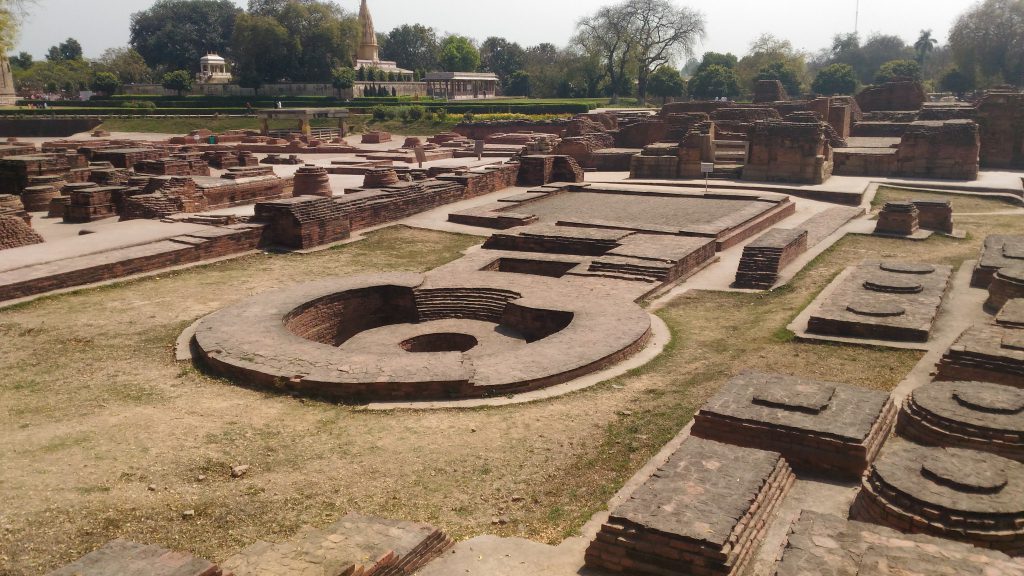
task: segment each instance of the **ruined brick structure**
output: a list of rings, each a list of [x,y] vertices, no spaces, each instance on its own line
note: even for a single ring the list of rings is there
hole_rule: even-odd
[[[950,234],[954,233],[953,213],[951,201],[947,200],[922,200],[916,199],[911,201],[918,210],[918,215],[919,225],[921,229],[939,232],[946,234]]]
[[[881,234],[903,236],[910,236],[919,231],[919,210],[912,202],[887,202],[880,213],[875,230],[875,234]]]
[[[1024,168],[1024,93],[994,91],[985,94],[977,106],[976,118],[980,128],[981,149],[980,153],[982,166],[988,168]]]
[[[156,177],[151,179],[142,194],[130,197],[125,200],[121,216],[121,220],[142,219],[159,219],[183,212],[188,213],[200,212],[209,209],[209,203],[191,177]]]
[[[267,225],[262,239],[264,244],[296,249],[305,249],[345,239],[350,236],[349,221],[343,217],[342,209],[330,198],[306,196],[272,201],[258,202],[255,207],[254,221]]]
[[[28,245],[38,244],[44,241],[42,237],[31,228],[30,224],[20,217],[7,214],[0,214],[0,250],[15,248]]]
[[[210,165],[199,155],[187,155],[183,154],[170,157],[151,160],[145,160],[138,162],[134,165],[134,171],[139,174],[146,174],[160,176],[210,176]]]
[[[295,175],[293,196],[316,196],[331,197],[333,194],[330,183],[328,171],[324,168],[311,165],[307,165],[298,169]]]
[[[777,281],[781,270],[807,250],[809,232],[805,229],[786,229],[776,228],[767,232],[746,246],[741,259],[734,284],[737,288],[758,289],[771,289]]]
[[[797,123],[766,121],[757,121],[749,135],[750,151],[748,162],[743,169],[743,180],[772,181],[817,184],[821,184],[831,176],[833,165],[832,147],[828,141],[826,131],[821,123]]]
[[[116,216],[115,207],[113,201],[113,194],[124,189],[117,187],[107,187],[93,186],[95,187],[81,188],[71,192],[69,203],[65,210],[64,221],[71,223],[86,223],[105,218]]]
[[[562,155],[524,156],[520,159],[521,165],[519,171],[518,186],[537,186],[553,182],[566,182],[575,183],[584,181],[584,174],[582,169],[573,157]]]
[[[753,103],[767,103],[788,100],[788,95],[782,83],[778,80],[759,80],[755,87],[753,99]]]
[[[902,137],[897,156],[897,175],[905,177],[962,180],[977,180],[980,167],[979,162],[981,143],[978,125],[970,120],[949,120],[947,121],[919,121],[912,123]]]
[[[863,112],[886,111],[918,111],[928,98],[923,87],[919,82],[905,81],[886,83],[865,88],[856,97],[857,103]]]

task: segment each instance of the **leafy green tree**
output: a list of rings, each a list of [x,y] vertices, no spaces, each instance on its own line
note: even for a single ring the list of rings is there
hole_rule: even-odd
[[[31,0],[0,0],[0,48],[3,54],[6,54],[13,49],[16,42],[20,25],[26,11],[26,4],[31,3]],[[27,65],[24,69],[28,69]]]
[[[137,50],[125,47],[107,49],[93,65],[99,71],[109,72],[115,74],[123,84],[147,83],[152,81],[153,73]]]
[[[649,92],[656,97],[661,97],[663,103],[670,97],[677,98],[685,96],[687,89],[687,84],[678,70],[671,66],[662,66],[656,70],[651,76],[649,82]]]
[[[449,35],[441,42],[440,61],[443,70],[451,72],[473,72],[479,68],[481,60],[479,52],[467,36]]]
[[[521,70],[517,70],[510,75],[505,88],[505,94],[511,96],[523,96],[528,97],[532,95],[532,91],[531,78],[530,74]]]
[[[32,54],[22,51],[18,55],[9,57],[10,63],[13,68],[18,68],[22,70],[27,70],[33,65],[34,61]]]
[[[755,83],[762,80],[777,80],[781,82],[789,95],[794,96],[802,94],[803,90],[799,75],[795,70],[788,66],[783,62],[774,62],[760,70],[754,78]]]
[[[951,92],[958,95],[962,95],[974,88],[974,83],[973,79],[956,68],[952,68],[941,76],[938,84],[940,89],[946,91]]]
[[[1024,0],[984,0],[968,10],[958,18],[950,33],[949,44],[952,49],[957,66],[961,72],[975,79],[980,87],[1004,83],[1012,83],[1019,86],[1024,84],[1024,50],[1021,45],[1024,34]]]
[[[694,75],[703,71],[710,67],[715,65],[730,69],[735,69],[738,64],[738,57],[730,53],[726,53],[706,52],[702,58],[694,73]]]
[[[617,102],[621,95],[628,95],[631,91],[631,83],[627,80],[637,46],[635,32],[629,23],[630,19],[626,5],[621,3],[615,5],[602,7],[595,14],[581,20],[577,25],[577,31],[572,43],[585,53],[596,55],[601,63],[604,74],[607,78],[606,88],[610,94],[612,102]]]
[[[917,62],[923,66],[929,54],[933,52],[938,44],[938,40],[932,37],[932,30],[922,30],[917,41],[915,42],[914,47],[917,54]]]
[[[149,9],[132,14],[130,26],[130,44],[145,60],[149,67],[160,70],[183,70],[198,71],[200,59],[209,53],[215,52],[227,58],[232,57],[231,46],[235,21],[242,11],[230,0],[159,0]]]
[[[713,64],[696,73],[689,81],[688,89],[691,96],[696,99],[706,100],[724,97],[729,98],[734,98],[740,95],[741,91],[738,76],[734,69],[725,67],[717,64]]]
[[[110,72],[98,72],[93,78],[91,84],[91,89],[95,92],[108,96],[114,95],[121,88],[122,83],[118,76]]]
[[[349,65],[354,61],[359,34],[357,16],[346,12],[334,3],[310,0],[301,2],[289,2],[276,18],[294,40],[293,51],[289,63],[291,80],[303,82],[330,82],[333,70],[340,66]]]
[[[418,71],[435,70],[439,67],[439,56],[440,48],[437,34],[435,29],[418,24],[410,25],[406,24],[395,28],[385,35],[380,43],[380,54],[383,59],[397,62],[400,67]]]
[[[236,21],[232,45],[235,63],[233,72],[243,86],[257,90],[264,84],[280,81],[288,75],[290,61],[296,50],[296,39],[290,37],[288,30],[272,17],[246,14],[241,14]]]
[[[178,71],[169,72],[164,75],[162,81],[162,86],[167,89],[176,91],[180,97],[187,92],[191,91],[193,87],[193,77],[191,73],[186,70],[176,70]]]
[[[332,85],[339,94],[343,91],[352,89],[354,87],[356,79],[356,71],[350,67],[342,67],[334,70],[332,77]]]
[[[28,70],[13,70],[16,87],[20,90],[57,92],[60,87],[70,88],[69,92],[74,92],[79,89],[84,89],[91,81],[93,73],[89,63],[84,60],[57,61],[56,62],[44,61],[35,62]]]
[[[79,60],[83,60],[83,50],[81,45],[75,38],[68,38],[67,40],[49,49],[46,58],[47,60],[53,62]]]
[[[874,78],[875,83],[883,83],[897,81],[911,81],[920,82],[922,79],[922,73],[920,65],[915,60],[894,60],[883,64],[879,69]]]
[[[524,69],[526,58],[526,52],[518,43],[510,42],[504,38],[494,37],[489,37],[482,44],[480,49],[481,65],[481,70],[495,73],[499,78],[500,82],[507,92],[512,75]]]
[[[847,64],[832,64],[819,72],[812,84],[811,88],[815,93],[823,95],[837,95],[835,94],[848,95],[852,94],[856,91],[858,84],[857,76],[853,67]]]

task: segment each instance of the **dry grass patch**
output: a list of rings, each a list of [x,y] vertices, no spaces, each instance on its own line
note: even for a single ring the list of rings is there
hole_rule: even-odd
[[[880,210],[886,202],[921,200],[950,200],[954,213],[984,213],[1020,209],[1020,205],[1005,197],[970,194],[944,193],[939,191],[925,192],[884,186],[880,186],[872,203],[873,210]]]

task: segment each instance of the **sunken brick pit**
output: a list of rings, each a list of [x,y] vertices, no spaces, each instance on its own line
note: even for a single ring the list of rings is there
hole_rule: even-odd
[[[480,273],[426,279],[419,274],[401,273],[331,279],[259,296],[202,319],[193,340],[193,353],[210,371],[248,385],[343,401],[462,399],[504,395],[551,386],[617,363],[641,349],[649,341],[651,325],[649,316],[638,306],[599,295],[566,294],[553,279]]]

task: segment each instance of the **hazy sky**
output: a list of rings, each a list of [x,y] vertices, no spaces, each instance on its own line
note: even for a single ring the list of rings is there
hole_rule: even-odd
[[[613,0],[369,0],[378,32],[406,23],[418,23],[484,40],[488,36],[502,36],[526,46],[543,42],[564,45],[573,32],[575,21]],[[815,51],[828,45],[834,33],[853,31],[857,0],[677,0],[678,5],[687,5],[707,15],[708,35],[697,51],[730,51],[742,56],[753,39],[766,32],[791,40],[797,48]],[[96,57],[106,48],[126,45],[129,37],[129,15],[152,5],[155,0],[38,0],[25,25],[16,51],[27,51],[41,58],[48,48],[69,37],[77,38],[82,44],[87,57]],[[950,29],[957,16],[975,3],[971,0],[860,0],[860,30],[863,35],[876,31],[900,36],[912,44],[921,29],[932,29],[936,38],[945,43]],[[338,0],[345,9],[358,10],[358,0]],[[232,0],[244,8],[247,0]]]

